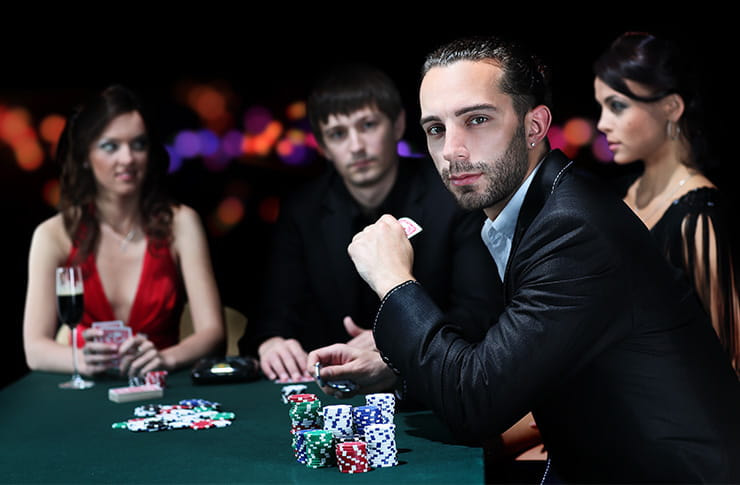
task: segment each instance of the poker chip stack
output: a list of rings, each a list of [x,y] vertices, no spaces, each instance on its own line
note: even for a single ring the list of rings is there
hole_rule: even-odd
[[[394,422],[395,408],[395,397],[393,393],[375,393],[366,395],[366,404],[377,406],[380,410],[383,423],[389,424]]]
[[[397,454],[397,449],[395,441],[395,424],[373,424],[365,427],[365,440],[367,448],[368,463],[370,467],[375,468],[389,467],[398,465]]]
[[[314,394],[296,394],[288,397],[288,399],[292,404],[289,414],[292,423],[291,432],[294,433],[300,430],[322,428],[321,409],[321,403]]]
[[[315,429],[313,430],[308,430],[303,434],[306,459],[305,465],[310,468],[316,468],[332,466],[335,464],[334,447],[334,436],[331,431]]]
[[[332,432],[335,438],[345,438],[353,436],[353,414],[351,405],[329,405],[322,408],[324,425],[323,423],[323,429]]]
[[[374,405],[366,405],[364,406],[358,406],[353,408],[352,411],[353,421],[355,432],[360,435],[364,435],[364,430],[367,425],[374,424],[383,423],[383,418],[379,408]]]
[[[306,463],[305,437],[305,433],[312,430],[307,429],[305,430],[298,430],[293,433],[293,440],[292,442],[295,455],[298,462],[302,464]]]
[[[367,447],[366,443],[359,441],[349,441],[336,444],[335,450],[337,465],[341,473],[361,473],[371,471],[368,461],[367,452]]]
[[[366,395],[367,404],[362,406],[340,405],[323,406],[315,394],[294,393],[286,395],[287,390],[283,391],[283,399],[291,404],[290,415],[292,426],[292,444],[297,461],[310,468],[337,466],[341,473],[364,473],[376,468],[390,467],[398,465],[394,423],[395,399],[393,394],[382,393]]]

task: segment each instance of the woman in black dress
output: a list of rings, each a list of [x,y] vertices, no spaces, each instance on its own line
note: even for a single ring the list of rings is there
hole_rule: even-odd
[[[709,160],[700,118],[703,113],[698,94],[692,82],[692,76],[675,45],[669,41],[646,33],[626,33],[616,39],[595,63],[594,95],[601,108],[598,129],[605,134],[616,163],[623,164],[641,161],[645,169],[630,183],[623,196],[624,200],[649,229],[671,263],[692,282],[736,371],[740,376],[740,302],[738,298],[737,270],[734,265],[728,220],[722,213],[727,208],[718,189],[705,174]]]

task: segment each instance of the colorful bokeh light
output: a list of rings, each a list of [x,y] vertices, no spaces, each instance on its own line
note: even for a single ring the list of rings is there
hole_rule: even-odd
[[[201,154],[200,147],[200,139],[197,133],[193,131],[187,130],[186,131],[182,131],[177,134],[174,140],[174,149],[178,156],[182,158],[192,158]]]
[[[603,134],[599,134],[594,140],[592,144],[592,153],[595,159],[599,161],[604,163],[613,161],[613,154],[609,148],[606,136]]]
[[[58,141],[64,128],[66,121],[63,116],[56,114],[51,114],[44,117],[39,126],[39,133],[41,138],[45,141],[53,145],[55,145]]]
[[[567,144],[579,147],[585,146],[591,142],[595,133],[593,122],[584,118],[576,117],[568,120],[563,127],[563,136]]]
[[[59,181],[55,179],[52,179],[45,182],[42,188],[42,197],[46,204],[52,207],[57,207],[60,199],[60,190]]]
[[[169,173],[177,172],[182,167],[183,161],[181,157],[175,151],[174,147],[168,145],[165,147],[168,153],[169,157]]]
[[[236,197],[230,196],[222,200],[217,209],[216,215],[219,222],[226,227],[231,227],[241,221],[244,215],[244,207],[242,201]]]
[[[0,140],[11,147],[16,162],[21,169],[25,171],[34,171],[41,167],[46,156],[38,140],[38,136],[31,123],[31,116],[29,111],[24,108],[14,108],[10,109],[0,106]]]
[[[290,104],[286,109],[286,117],[292,121],[296,121],[305,118],[307,114],[306,103],[302,101],[297,101]]]
[[[257,134],[262,133],[273,120],[270,110],[262,106],[252,106],[245,111],[244,118],[244,129],[247,134]]]

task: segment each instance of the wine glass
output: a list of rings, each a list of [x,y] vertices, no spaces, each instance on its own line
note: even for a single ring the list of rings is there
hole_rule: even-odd
[[[82,273],[79,266],[56,267],[56,282],[57,310],[62,323],[66,323],[72,330],[74,374],[70,380],[59,384],[59,388],[70,389],[87,389],[93,386],[93,382],[85,380],[78,374],[77,355],[77,325],[82,318],[83,310],[83,286]]]

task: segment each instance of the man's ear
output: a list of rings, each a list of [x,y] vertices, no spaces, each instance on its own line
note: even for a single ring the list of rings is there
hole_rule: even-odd
[[[544,105],[538,105],[528,112],[525,118],[525,130],[527,143],[531,146],[538,144],[547,134],[552,121],[552,116],[548,107]]]

